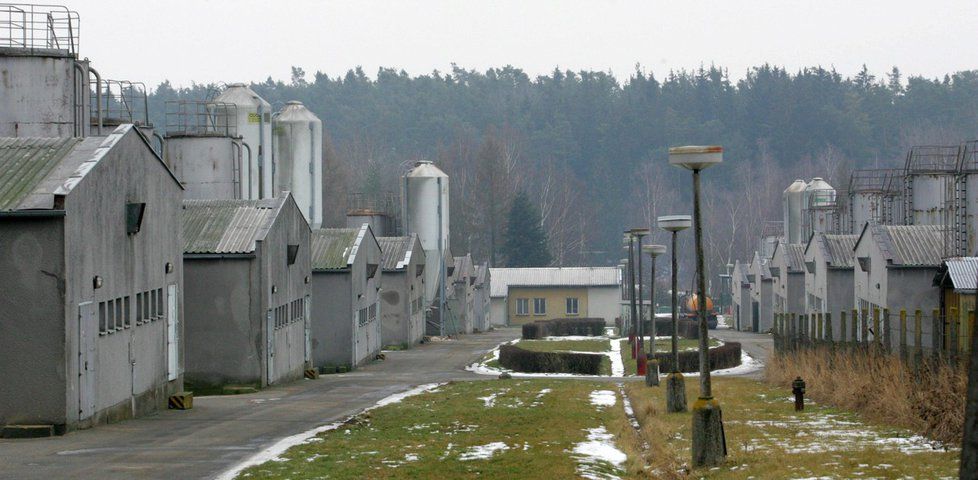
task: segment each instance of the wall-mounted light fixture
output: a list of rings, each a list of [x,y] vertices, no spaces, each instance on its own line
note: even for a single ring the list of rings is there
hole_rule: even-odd
[[[305,284],[309,284],[310,282],[310,278],[309,276],[305,276],[304,281]]]
[[[93,279],[93,287],[94,289],[98,289],[102,287],[103,285],[103,280],[101,276],[95,276]]]
[[[273,285],[271,291],[273,294],[276,293],[277,293],[277,286]]]
[[[166,262],[165,267],[165,273],[169,274],[174,272],[174,266],[172,262]]]

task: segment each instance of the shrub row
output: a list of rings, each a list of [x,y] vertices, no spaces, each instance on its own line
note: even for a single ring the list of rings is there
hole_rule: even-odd
[[[708,350],[708,356],[711,371],[721,369],[731,368],[741,364],[741,344],[737,342],[731,342]],[[699,369],[699,351],[681,351],[679,354],[679,371],[684,373],[689,372],[697,372]],[[673,371],[671,352],[656,352],[655,357],[659,363],[661,372],[667,373]]]
[[[499,363],[503,367],[514,371],[538,373],[568,373],[590,375],[599,375],[601,362],[605,355],[561,352],[538,352],[523,349],[514,345],[502,345],[500,349]]]
[[[542,320],[522,325],[522,339],[538,339],[549,336],[570,336],[574,335],[587,336],[600,336],[604,335],[605,323],[603,319],[599,318],[565,318],[561,319]]]
[[[699,337],[698,323],[696,321],[680,318],[678,321],[678,335],[683,338],[696,339]],[[672,323],[671,318],[656,318],[656,334],[659,336],[665,336],[672,335]],[[620,335],[625,336],[629,333],[622,331],[623,326],[621,318],[616,318],[615,323]],[[644,326],[647,333],[651,333],[651,320],[646,320]]]

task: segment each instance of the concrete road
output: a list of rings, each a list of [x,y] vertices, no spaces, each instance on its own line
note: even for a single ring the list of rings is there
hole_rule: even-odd
[[[373,363],[348,374],[324,376],[317,380],[305,380],[247,395],[196,398],[194,410],[187,411],[163,411],[157,415],[70,433],[61,437],[26,440],[0,440],[0,479],[131,479],[188,479],[211,478],[284,437],[345,418],[389,395],[401,392],[420,384],[458,380],[491,378],[466,372],[463,368],[500,343],[519,337],[519,329],[509,328],[482,334],[462,336],[459,340],[430,343],[411,350],[387,353],[387,360]]]
[[[773,349],[773,337],[769,334],[760,334],[749,332],[744,332],[728,329],[718,329],[714,330],[710,330],[710,335],[726,342],[740,342],[743,350],[753,357],[766,365],[769,357]],[[763,369],[746,375],[745,376],[752,378],[759,378],[763,377]]]

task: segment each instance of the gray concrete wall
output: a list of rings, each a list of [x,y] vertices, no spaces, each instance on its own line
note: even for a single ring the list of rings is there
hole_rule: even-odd
[[[619,313],[620,303],[620,291],[618,287],[591,287],[587,289],[587,309],[586,316],[592,318],[604,318],[606,325],[613,326],[615,319]]]
[[[411,306],[411,292],[406,270],[385,270],[383,280],[384,286],[380,296],[382,309],[382,342],[385,346],[390,345],[400,345],[409,346],[413,343],[410,338]]]
[[[771,280],[760,281],[759,298],[759,332],[768,332],[773,326],[773,308],[774,282]]]
[[[805,274],[801,271],[787,274],[786,287],[786,307],[785,312],[790,313],[800,313],[804,311],[805,305]]]
[[[353,330],[356,320],[353,305],[353,293],[350,272],[325,272],[315,271],[312,276],[313,298],[312,330],[313,362],[314,366],[335,365],[353,365]]]
[[[923,268],[887,268],[887,302],[885,307],[890,309],[891,320],[890,324],[891,334],[891,345],[895,352],[899,345],[899,309],[907,309],[908,345],[915,345],[914,330],[914,311],[920,308],[923,317],[921,323],[922,338],[921,343],[925,349],[930,349],[933,344],[933,310],[940,307],[940,288],[933,286],[933,280],[938,270],[936,266]]]
[[[3,293],[0,297],[0,382],[7,387],[0,389],[0,424],[67,424],[66,410],[67,354],[65,344],[65,305],[63,301],[65,269],[63,251],[64,245],[63,218],[20,218],[0,217],[0,244],[5,252],[0,257],[0,289]]]
[[[826,270],[826,308],[822,313],[831,313],[832,317],[833,337],[837,339],[841,338],[841,311],[847,311],[847,338],[851,338],[851,310],[854,303],[854,270],[849,268],[834,268]]]
[[[96,342],[96,414],[91,423],[138,415],[164,407],[168,395],[183,388],[182,372],[175,372],[176,379],[169,381],[166,344],[171,339],[177,344],[178,364],[183,355],[182,296],[183,290],[181,188],[144,140],[132,129],[121,127],[106,138],[91,138],[101,146],[92,153],[82,148],[75,151],[93,157],[79,168],[92,169],[65,199],[65,273],[66,377],[70,379],[78,378],[78,320],[77,305],[129,297],[132,323],[129,328],[99,335]],[[141,324],[137,324],[135,310],[137,293],[160,288],[164,291],[163,315]],[[147,203],[140,232],[129,236],[126,232],[126,202]],[[79,405],[78,384],[68,381],[67,397],[68,423],[78,419]],[[175,286],[175,337],[167,339],[167,288]],[[102,288],[95,289],[93,283],[95,276],[102,278]],[[172,272],[166,272],[166,263],[172,264]]]
[[[212,137],[181,136],[167,138],[165,143],[166,159],[174,173],[184,185],[185,190],[184,199],[228,199],[239,198],[240,185],[235,185],[235,171],[242,164],[247,168],[247,153],[244,154],[244,160],[238,158],[239,149],[233,147],[234,140],[229,137]],[[236,167],[235,162],[240,162]]]
[[[185,363],[186,381],[194,386],[217,386],[229,384],[249,384],[262,385],[264,362],[264,320],[256,284],[258,268],[255,258],[199,259],[189,257],[184,261],[186,290],[185,307],[185,330],[187,339]]]
[[[383,314],[379,292],[382,287],[383,272],[379,266],[381,261],[382,251],[370,230],[362,241],[351,270],[353,314],[362,309],[369,309],[373,305],[376,309],[376,316],[363,324],[354,323],[353,366],[359,365],[374,359],[375,355],[379,353],[382,347],[381,318]],[[367,264],[379,265],[374,275],[367,278]]]
[[[507,297],[495,297],[490,299],[490,321],[493,326],[506,326],[509,324],[507,310]],[[616,306],[616,315],[618,310]]]

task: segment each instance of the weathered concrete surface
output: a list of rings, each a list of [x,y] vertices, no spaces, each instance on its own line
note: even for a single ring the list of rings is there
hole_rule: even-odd
[[[710,330],[710,336],[717,338],[725,342],[738,342],[742,344],[742,349],[755,359],[766,365],[768,361],[768,358],[773,351],[773,339],[772,335],[738,331],[730,329],[718,329],[716,330]],[[745,375],[744,376],[751,378],[762,378],[764,373],[762,369]]]
[[[349,374],[323,376],[317,380],[305,380],[247,395],[195,398],[195,408],[189,411],[165,411],[153,416],[71,433],[62,437],[25,440],[0,440],[0,479],[41,479],[60,478],[69,473],[73,478],[143,478],[148,479],[211,478],[284,437],[344,418],[390,395],[424,383],[474,379],[491,380],[495,377],[478,376],[462,369],[499,343],[519,337],[518,329],[503,329],[483,334],[462,336],[459,340],[426,344],[413,349],[387,353],[386,361],[369,364]]]

